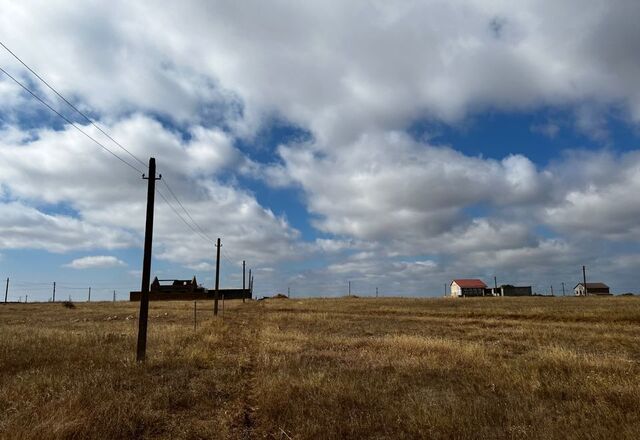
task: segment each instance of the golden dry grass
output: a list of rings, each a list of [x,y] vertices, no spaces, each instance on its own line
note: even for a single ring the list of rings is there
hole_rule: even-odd
[[[210,304],[199,303],[199,329],[193,330],[193,302],[151,303],[147,363],[141,366],[134,363],[137,303],[79,303],[74,310],[58,304],[12,304],[0,306],[0,437],[9,439],[242,438],[450,438],[561,439],[568,438],[637,439],[640,428],[640,298],[543,298],[413,299],[342,299],[326,300],[275,300],[249,303],[227,302],[224,319],[213,319]]]

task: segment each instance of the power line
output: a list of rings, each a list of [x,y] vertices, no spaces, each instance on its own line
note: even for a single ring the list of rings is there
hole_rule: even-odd
[[[48,88],[52,91],[63,101],[77,113],[83,117],[87,122],[93,126],[136,161],[146,168],[146,164],[94,122],[93,120],[73,104],[64,96],[59,92],[32,68],[1,41],[0,40],[0,45]],[[195,221],[193,217],[178,198],[166,180],[163,181],[165,185],[178,204],[204,237],[205,237],[212,242],[215,240],[208,236],[201,226]],[[72,124],[70,121],[65,118],[68,122]],[[35,96],[31,91],[30,93]]]
[[[1,67],[0,66],[0,71],[6,75],[22,88],[50,110],[68,123],[81,133],[120,161],[140,174],[144,174],[145,173],[118,155],[98,141],[79,127],[73,122],[65,116],[56,110],[50,105],[18,80]]]
[[[176,209],[169,201],[159,189],[157,187],[156,191],[160,196],[176,215],[180,218],[181,221],[195,233],[200,235],[204,238],[212,242],[213,244],[213,242],[210,238],[203,234],[195,228],[188,222],[185,219]]]
[[[146,164],[94,122],[90,117],[80,110],[59,92],[18,56],[0,40],[0,45],[55,94],[84,119],[135,160],[141,164],[146,168]],[[73,122],[55,109],[0,66],[0,70],[26,91],[49,109],[109,153],[139,173],[144,174],[142,171],[119,156],[94,138],[79,127]],[[166,180],[162,180],[170,193],[187,216],[196,227],[197,230],[184,219],[162,193],[158,190],[159,195],[169,206],[176,215],[193,231],[209,241],[213,243],[214,241],[195,220],[179,199]]]
[[[147,167],[147,165],[130,151],[118,142],[111,136],[107,133],[90,118],[86,114],[81,111],[53,87],[11,50],[0,40],[0,45],[25,67],[27,69],[52,91],[70,107],[80,115],[88,122],[113,142],[135,160],[145,167]]]
[[[194,219],[189,212],[180,201],[174,192],[169,185],[165,179],[162,181],[165,185],[178,204],[200,232],[201,235],[207,238],[211,243],[215,241],[209,236],[207,234],[203,229]]]

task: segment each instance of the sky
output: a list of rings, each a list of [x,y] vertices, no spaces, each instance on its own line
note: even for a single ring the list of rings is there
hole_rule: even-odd
[[[481,278],[487,283],[532,285],[537,293],[572,291],[587,266],[587,280],[607,282],[615,293],[638,292],[640,194],[640,3],[633,0],[333,1],[220,1],[142,2],[1,0],[0,40],[143,164],[155,156],[161,176],[156,199],[152,275],[164,279],[197,277],[199,282],[212,289],[216,251],[210,239],[222,239],[221,287],[241,287],[243,259],[253,271],[257,297],[290,290],[293,296],[344,296],[351,280],[352,294],[363,295],[441,296],[453,278]],[[6,51],[0,48],[0,66],[86,132],[138,170],[121,162],[50,111],[0,71],[0,277],[10,278],[9,299],[49,300],[55,280],[58,298],[85,299],[91,286],[93,299],[123,298],[140,286],[146,199],[145,167],[80,117]],[[168,189],[173,191],[198,227],[184,213]]]

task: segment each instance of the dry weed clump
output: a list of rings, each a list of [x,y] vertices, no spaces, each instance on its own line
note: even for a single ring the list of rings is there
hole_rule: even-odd
[[[344,438],[525,439],[598,438],[635,439],[640,431],[640,299],[626,298],[530,298],[428,299],[353,298],[248,302],[226,301],[224,319],[213,317],[208,303],[199,307],[197,331],[193,326],[193,302],[151,303],[147,362],[143,365],[134,363],[137,303],[76,303],[76,309],[66,309],[56,304],[0,305],[0,439],[249,438]]]

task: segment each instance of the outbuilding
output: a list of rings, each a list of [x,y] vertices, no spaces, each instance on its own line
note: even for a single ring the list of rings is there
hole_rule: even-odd
[[[609,286],[603,283],[599,282],[592,283],[586,283],[586,292],[585,289],[584,283],[577,284],[574,288],[574,292],[576,296],[595,295],[611,295]]]
[[[487,286],[482,280],[478,279],[456,279],[451,282],[450,287],[450,296],[453,297],[481,296],[485,296],[485,290]]]

